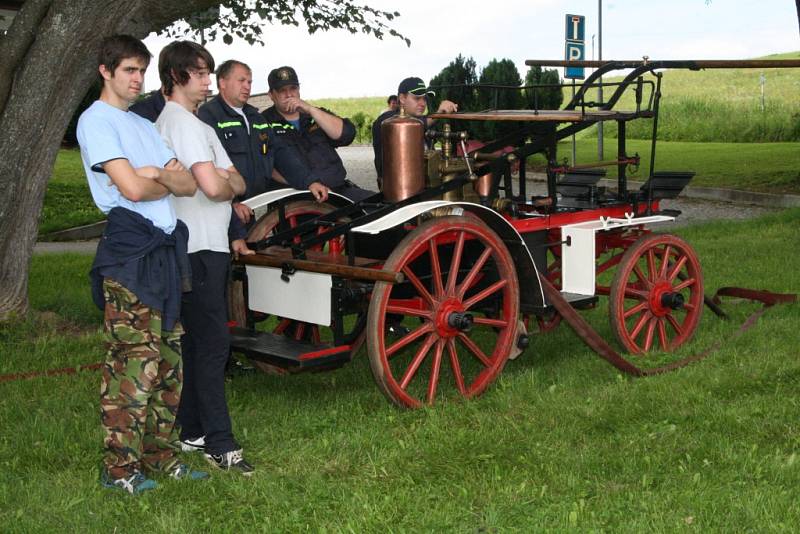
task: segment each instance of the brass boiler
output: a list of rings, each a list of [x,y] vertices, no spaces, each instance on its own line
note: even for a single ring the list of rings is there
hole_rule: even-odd
[[[382,158],[382,190],[385,200],[391,202],[398,202],[414,195],[423,190],[425,185],[424,154],[425,150],[424,139],[424,125],[420,120],[405,115],[401,109],[401,113],[384,121],[381,126]]]
[[[444,183],[454,179],[464,172],[472,172],[474,165],[474,161],[465,157],[460,157],[454,156],[454,145],[453,141],[460,142],[467,140],[467,135],[465,131],[452,131],[449,124],[444,124],[441,132],[431,132],[433,138],[441,139],[442,143],[441,160],[438,165],[439,182]],[[442,196],[442,200],[455,201],[467,200],[472,201],[477,200],[472,188],[459,187],[445,192]],[[474,180],[475,176],[470,176],[470,180]]]

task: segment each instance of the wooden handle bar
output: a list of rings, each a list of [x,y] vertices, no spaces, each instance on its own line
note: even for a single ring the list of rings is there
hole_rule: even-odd
[[[533,59],[524,61],[527,66],[580,67],[596,68],[602,67],[611,63],[618,64],[620,68],[634,68],[652,64],[656,68],[681,68],[694,70],[701,69],[740,68],[793,68],[800,67],[800,59],[774,60],[651,60],[626,60],[622,61],[602,60],[583,60],[577,61],[555,60],[543,60]]]
[[[242,256],[235,262],[240,264],[273,267],[284,269],[288,268],[292,270],[329,274],[351,279],[360,279],[386,282],[391,283],[401,283],[404,279],[403,273],[365,267],[359,267],[327,262],[289,258],[260,253],[254,255]]]

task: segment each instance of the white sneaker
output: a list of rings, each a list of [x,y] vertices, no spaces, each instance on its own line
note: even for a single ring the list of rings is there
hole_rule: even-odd
[[[246,461],[242,456],[242,449],[239,449],[218,455],[206,454],[204,455],[207,461],[212,465],[226,471],[236,471],[245,476],[249,476],[253,474],[255,470],[253,466]]]
[[[181,440],[181,447],[182,451],[186,452],[205,451],[205,436],[201,436],[193,439]]]

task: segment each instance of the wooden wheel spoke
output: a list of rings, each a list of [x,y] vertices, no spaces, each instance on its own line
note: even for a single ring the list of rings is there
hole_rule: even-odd
[[[501,279],[463,302],[464,310],[469,310],[477,303],[487,298],[506,286],[508,282],[504,279]]]
[[[695,284],[696,282],[695,278],[687,278],[680,283],[673,287],[673,291],[677,292],[687,288]]]
[[[445,290],[446,294],[451,295],[454,293],[459,269],[464,246],[465,236],[465,232],[460,232],[454,248],[449,271]]]
[[[639,290],[629,287],[625,288],[624,294],[626,298],[634,299],[639,300],[644,300],[644,301],[648,300],[649,294],[647,291]]]
[[[431,267],[432,287],[433,294],[439,298],[444,292],[442,281],[441,270],[438,254],[438,249],[435,238],[428,241],[428,247]]]
[[[466,396],[467,393],[455,345],[455,342],[452,338],[447,341],[447,349],[453,374],[455,378],[457,388],[462,395]]]
[[[387,358],[390,358],[399,350],[420,337],[433,331],[433,327],[431,323],[425,323],[408,333],[386,349],[386,354]]]
[[[427,338],[415,355],[411,363],[407,369],[400,383],[400,387],[405,390],[415,375],[430,349],[436,341],[437,337],[433,334],[429,334]]]
[[[630,332],[630,338],[634,340],[637,338],[642,329],[649,320],[653,316],[651,312],[645,311],[639,318]]]
[[[668,341],[666,329],[665,322],[663,318],[658,318],[658,322],[657,326],[658,328],[658,335],[661,346],[664,351],[668,350]]]
[[[657,275],[656,268],[656,264],[655,251],[652,247],[646,251],[646,259],[648,271],[649,276],[648,276],[647,280],[652,282],[656,279]]]
[[[620,263],[622,256],[621,254],[617,254],[600,264],[596,269],[596,274],[600,274],[617,265]]]
[[[666,276],[666,279],[671,282],[677,277],[689,259],[683,254],[674,264],[672,268]]]
[[[302,340],[307,326],[306,323],[301,322],[296,325],[295,330],[294,339],[298,341]]]
[[[669,265],[669,259],[672,249],[671,245],[665,245],[664,252],[662,260],[661,268],[659,274],[659,278],[664,278],[666,277]]]
[[[633,307],[627,310],[623,313],[623,317],[626,319],[630,317],[647,309],[648,307],[648,302],[644,301],[646,302],[641,302]]]
[[[491,248],[487,246],[470,270],[466,277],[458,287],[456,293],[457,298],[463,299],[466,292],[472,285],[479,273],[490,256],[492,252]]]
[[[283,318],[285,319],[281,319],[279,323],[273,331],[274,334],[283,334],[288,327],[290,326],[292,321],[288,319]]]
[[[432,314],[431,310],[419,310],[419,309],[402,306],[394,305],[387,305],[386,312],[394,314],[412,316],[416,317],[420,317],[430,319],[432,318]]]
[[[421,297],[425,300],[431,305],[435,302],[432,296],[419,279],[413,272],[409,266],[405,265],[402,269],[402,271],[406,277],[412,284],[415,288]]]
[[[640,266],[638,265],[634,265],[632,271],[633,269],[633,272],[642,283],[649,287],[651,283],[647,278],[642,271]]]
[[[427,400],[428,404],[433,404],[435,398],[439,377],[444,345],[444,340],[437,340],[436,344],[427,393]]]
[[[483,325],[490,326],[496,328],[505,328],[509,324],[508,320],[485,318],[487,317],[473,317],[473,323]]]
[[[674,330],[678,337],[683,335],[683,330],[682,326],[678,323],[677,319],[671,313],[666,315],[666,318]]]
[[[658,322],[658,317],[652,316],[649,321],[647,327],[645,337],[644,348],[643,346],[645,352],[650,350],[652,346],[656,326]]]
[[[487,356],[483,352],[471,339],[462,332],[459,332],[457,336],[458,338],[471,353],[487,367],[491,367],[491,362]]]

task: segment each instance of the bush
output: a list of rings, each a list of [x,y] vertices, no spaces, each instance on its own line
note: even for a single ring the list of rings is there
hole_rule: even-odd
[[[510,89],[480,88],[478,95],[478,109],[520,109],[522,102],[522,92],[520,88],[522,81],[519,73],[513,61],[509,59],[498,60],[494,59],[480,72],[479,85],[494,85],[505,86]],[[513,123],[495,122],[482,122],[477,129],[478,138],[485,141],[494,140],[518,129],[519,125]]]
[[[542,85],[552,85],[555,87],[530,88],[524,90],[524,104],[527,109],[560,109],[564,96],[558,71],[554,69],[548,69],[544,70],[538,66],[534,66],[529,68],[525,78],[525,86]]]
[[[361,143],[370,143],[372,139],[371,132],[371,126],[375,119],[371,116],[363,112],[358,111],[349,118],[356,128],[356,142]]]

